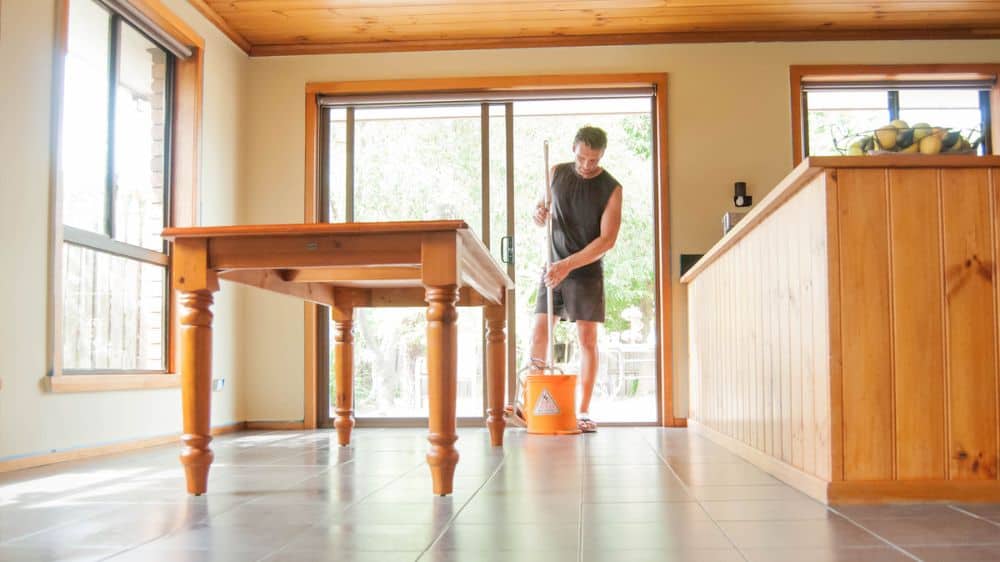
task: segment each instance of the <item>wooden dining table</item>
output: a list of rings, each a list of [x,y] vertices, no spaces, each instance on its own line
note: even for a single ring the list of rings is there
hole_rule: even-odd
[[[449,220],[366,223],[265,225],[168,228],[161,235],[172,243],[172,284],[180,305],[180,372],[182,387],[183,427],[181,460],[189,493],[199,495],[207,491],[208,472],[212,461],[210,419],[213,294],[220,289],[220,279],[273,291],[329,307],[334,327],[335,424],[339,445],[349,445],[354,422],[353,399],[353,314],[356,307],[403,307],[426,306],[429,448],[427,456],[434,494],[445,495],[453,492],[453,478],[459,455],[456,449],[457,349],[457,306],[483,306],[486,323],[487,426],[493,446],[502,446],[505,423],[503,416],[506,375],[506,296],[513,283],[465,221]]]

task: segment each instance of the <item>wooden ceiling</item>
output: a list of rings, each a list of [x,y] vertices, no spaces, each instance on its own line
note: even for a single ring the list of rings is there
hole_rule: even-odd
[[[883,0],[491,0],[188,0],[251,56],[273,55],[585,45],[696,42],[946,38],[1000,38],[1000,0]]]

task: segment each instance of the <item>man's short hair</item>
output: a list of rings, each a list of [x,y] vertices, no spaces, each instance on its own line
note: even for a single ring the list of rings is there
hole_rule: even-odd
[[[578,143],[582,143],[595,150],[602,150],[606,148],[607,144],[607,136],[604,130],[597,127],[586,126],[579,129],[574,139],[574,147]]]

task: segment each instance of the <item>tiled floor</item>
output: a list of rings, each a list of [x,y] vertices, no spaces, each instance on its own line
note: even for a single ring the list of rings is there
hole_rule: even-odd
[[[825,508],[717,446],[686,431],[651,428],[602,428],[598,434],[568,437],[529,436],[520,430],[509,430],[504,450],[490,448],[485,430],[461,430],[455,495],[434,498],[424,460],[426,430],[357,429],[352,448],[338,448],[332,432],[259,432],[217,437],[208,495],[198,498],[185,496],[177,445],[0,475],[0,560],[237,561],[535,561],[847,562],[1000,560],[1000,505],[952,505],[938,504]]]

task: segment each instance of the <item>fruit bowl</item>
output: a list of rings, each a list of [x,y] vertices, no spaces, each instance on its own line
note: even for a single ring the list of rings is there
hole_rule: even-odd
[[[849,137],[852,141],[844,151],[837,147],[843,154],[852,156],[867,155],[900,154],[976,154],[983,139],[979,131],[974,129],[957,130],[941,127],[934,127],[926,123],[918,123],[911,126],[902,120],[897,120],[878,129]]]

